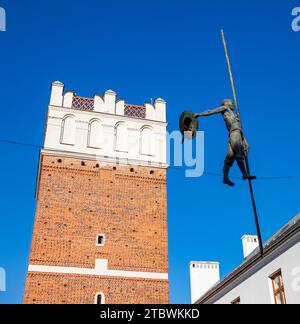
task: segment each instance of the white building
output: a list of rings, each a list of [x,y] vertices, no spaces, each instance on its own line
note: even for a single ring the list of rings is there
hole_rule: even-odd
[[[191,299],[193,304],[300,304],[300,213],[286,225],[271,238],[264,246],[264,257],[260,256],[257,237],[246,235],[242,237],[243,248],[245,260],[241,265],[220,281],[219,263],[207,262],[191,262],[190,266],[191,286]]]

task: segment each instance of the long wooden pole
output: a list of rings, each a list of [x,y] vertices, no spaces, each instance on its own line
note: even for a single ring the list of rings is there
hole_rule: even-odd
[[[243,129],[243,126],[239,107],[237,97],[235,85],[232,71],[230,59],[229,57],[227,44],[224,30],[222,28],[221,32],[223,43],[226,58],[229,74],[232,91],[236,110],[239,118],[242,129]],[[262,257],[264,253],[263,243],[260,226],[259,219],[257,211],[256,203],[253,188],[252,181],[251,177],[248,181],[249,182],[249,186],[252,205],[253,209],[254,217],[259,243],[260,253]],[[250,176],[251,175],[249,161],[247,154],[245,160],[246,164],[246,168]]]
[[[224,30],[222,28],[221,32],[223,43],[225,54],[230,80],[232,90],[233,94],[234,101],[237,113],[240,119],[241,125],[242,127],[242,122],[239,107],[237,97],[234,80],[232,71],[230,59],[229,57],[227,44]]]

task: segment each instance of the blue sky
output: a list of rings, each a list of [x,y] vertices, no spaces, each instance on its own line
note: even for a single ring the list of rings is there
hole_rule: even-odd
[[[300,1],[272,0],[254,1],[188,0],[116,1],[89,0],[81,1],[62,0],[42,1],[24,1],[8,0],[0,3],[7,11],[7,32],[0,34],[1,59],[0,64],[0,139],[19,141],[42,145],[46,111],[49,100],[50,83],[55,80],[62,80],[68,89],[76,90],[79,95],[92,97],[95,92],[101,93],[111,88],[130,103],[141,104],[151,98],[162,97],[168,101],[169,131],[177,129],[181,111],[187,109],[198,111],[217,106],[222,99],[231,96],[219,29],[225,28],[229,45],[246,135],[251,146],[250,161],[255,174],[260,177],[299,175],[299,123],[300,115],[299,74],[300,33],[291,31],[292,9],[300,5]],[[223,276],[242,261],[241,235],[255,233],[255,229],[247,184],[239,180],[233,189],[223,186],[219,177],[204,176],[197,179],[186,179],[182,171],[170,169],[168,175],[171,303],[189,303],[189,260],[220,261]],[[0,293],[0,303],[20,303],[22,299],[35,210],[34,193],[39,149],[0,143],[1,154],[0,165],[1,178],[0,195],[0,266],[7,270],[7,293]],[[255,189],[264,240],[269,237],[299,211],[300,178],[280,180],[256,180]],[[205,131],[205,168],[207,172],[221,173],[227,142],[227,134],[220,116],[200,120],[200,128]],[[235,167],[232,174],[240,175]]]

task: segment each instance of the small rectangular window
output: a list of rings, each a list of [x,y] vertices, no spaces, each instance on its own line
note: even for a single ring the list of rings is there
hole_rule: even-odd
[[[105,242],[105,236],[102,234],[101,234],[97,236],[97,239],[96,244],[99,246],[104,246]]]
[[[273,291],[275,304],[286,304],[285,291],[283,281],[282,274],[281,270],[280,270],[270,277],[272,284]]]

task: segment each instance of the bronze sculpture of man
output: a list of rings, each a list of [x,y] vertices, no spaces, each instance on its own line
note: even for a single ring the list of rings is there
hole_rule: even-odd
[[[248,143],[244,137],[240,120],[238,115],[234,112],[235,108],[234,104],[231,99],[227,99],[222,101],[222,106],[218,108],[193,115],[196,119],[200,117],[205,117],[217,114],[222,114],[229,134],[229,142],[227,155],[225,159],[224,164],[223,174],[224,176],[223,183],[230,186],[234,186],[234,183],[230,180],[229,175],[230,170],[236,160],[238,165],[238,166],[242,173],[244,181],[250,179],[252,180],[257,178],[250,175],[247,170],[245,164],[245,159],[248,153],[249,149]]]

